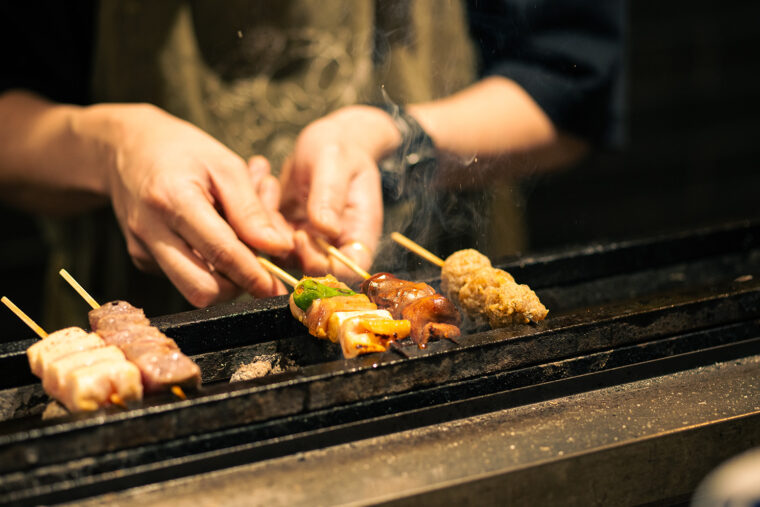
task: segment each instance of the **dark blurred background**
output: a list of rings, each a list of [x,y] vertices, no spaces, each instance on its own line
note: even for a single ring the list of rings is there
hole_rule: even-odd
[[[627,139],[622,149],[593,155],[580,166],[569,171],[536,177],[525,185],[531,250],[539,250],[571,244],[622,239],[760,216],[760,172],[757,167],[760,153],[760,71],[758,52],[760,45],[760,2],[673,1],[633,0],[628,2],[625,64],[624,121]]]
[[[760,48],[760,1],[737,2],[632,0],[628,3],[625,60],[624,122],[627,140],[621,148],[593,154],[578,167],[560,172],[532,177],[524,183],[531,253],[577,245],[640,237],[746,219],[760,219],[760,173],[757,169],[760,152],[760,70],[756,53]],[[45,242],[34,218],[0,207],[4,217],[0,253],[2,291],[35,318],[39,318],[46,254]],[[0,312],[0,342],[33,336],[31,332],[9,312],[4,310]]]

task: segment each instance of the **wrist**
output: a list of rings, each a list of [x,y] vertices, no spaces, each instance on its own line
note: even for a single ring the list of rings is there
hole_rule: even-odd
[[[398,148],[402,141],[401,135],[391,116],[381,109],[372,106],[362,105],[356,105],[343,108],[331,114],[343,127],[343,134],[355,136],[354,144],[360,147],[376,161],[379,161]]]
[[[403,108],[394,104],[380,105],[374,107],[386,113],[393,122],[400,137],[400,141],[395,150],[378,163],[386,196],[392,199],[400,199],[410,181],[428,181],[432,170],[437,166],[437,151],[434,141],[416,119]]]
[[[118,169],[118,162],[120,158],[122,141],[125,137],[125,130],[119,113],[120,106],[108,104],[97,104],[83,108],[71,118],[70,130],[75,139],[75,144],[84,154],[83,166],[88,168],[90,182],[94,186],[93,190],[102,195],[110,195],[110,186],[111,177]]]

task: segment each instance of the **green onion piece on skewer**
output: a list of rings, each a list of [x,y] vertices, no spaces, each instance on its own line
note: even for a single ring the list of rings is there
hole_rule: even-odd
[[[351,296],[357,294],[353,291],[349,289],[332,288],[319,283],[311,279],[306,279],[298,283],[294,289],[293,295],[295,304],[300,308],[306,312],[315,299],[320,299],[338,296]]]

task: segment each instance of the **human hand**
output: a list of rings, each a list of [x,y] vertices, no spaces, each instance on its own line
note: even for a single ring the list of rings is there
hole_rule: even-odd
[[[383,210],[381,182],[377,162],[400,143],[400,135],[391,118],[382,110],[367,106],[351,106],[339,110],[308,125],[298,137],[293,153],[284,164],[280,179],[283,194],[281,208],[284,216],[298,229],[294,234],[295,252],[305,272],[311,274],[331,273],[343,278],[355,278],[356,274],[330,257],[314,242],[314,237],[324,237],[363,268],[369,269],[382,231]]]
[[[257,262],[254,249],[280,256],[289,253],[293,247],[292,231],[276,210],[278,198],[277,181],[269,173],[268,163],[261,157],[253,158],[249,164],[201,130],[155,107],[146,105],[102,105],[93,110],[108,156],[107,187],[117,218],[126,239],[128,251],[134,263],[142,270],[161,269],[191,304],[201,307],[233,297],[242,290],[261,297],[286,293],[285,288]]]

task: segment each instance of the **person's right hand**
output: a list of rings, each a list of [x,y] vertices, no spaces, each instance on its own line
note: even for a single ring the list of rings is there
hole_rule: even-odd
[[[262,297],[285,293],[284,287],[257,262],[255,250],[275,255],[287,255],[293,248],[292,231],[277,210],[277,182],[269,173],[268,163],[261,157],[254,158],[249,164],[203,131],[155,107],[147,105],[97,105],[89,112],[102,130],[98,135],[108,155],[106,185],[132,260],[142,271],[160,268],[191,304],[201,307],[234,297],[241,290]]]

